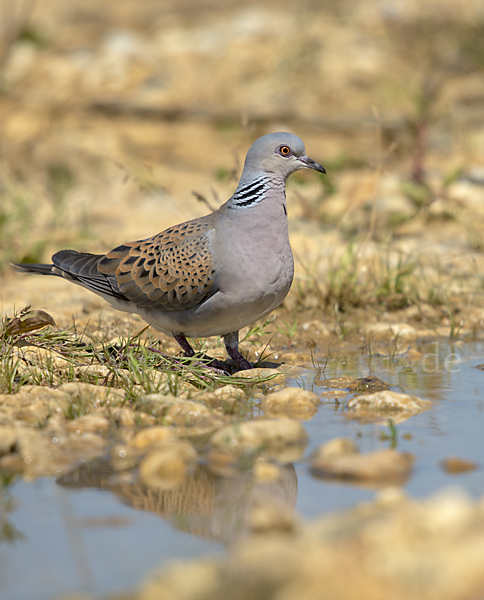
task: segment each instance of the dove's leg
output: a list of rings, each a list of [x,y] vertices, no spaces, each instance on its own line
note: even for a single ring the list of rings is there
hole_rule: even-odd
[[[224,336],[224,340],[227,351],[230,357],[235,361],[239,368],[243,370],[252,369],[252,365],[241,355],[238,349],[238,342],[239,344],[238,335],[239,331],[228,334]]]
[[[191,357],[195,356],[195,352],[188,341],[183,333],[174,333],[173,331],[173,336],[175,340],[176,340],[183,350],[185,354],[186,357]]]
[[[173,332],[172,334],[174,338],[179,344],[183,350],[186,357],[190,358],[195,356],[195,352],[186,338],[184,334],[180,332],[176,333]],[[215,359],[211,359],[210,362],[199,363],[206,367],[212,369],[221,374],[227,374],[227,370],[223,363]]]
[[[252,369],[252,365],[241,355],[238,349],[238,332],[234,332],[224,336],[224,340],[227,351],[229,355],[236,363],[238,367],[242,370]],[[180,333],[173,333],[173,337],[179,344],[187,357],[191,357],[195,356],[195,352],[183,333],[179,332]]]

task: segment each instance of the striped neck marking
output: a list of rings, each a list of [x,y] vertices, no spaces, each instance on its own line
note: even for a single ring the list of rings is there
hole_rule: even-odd
[[[231,204],[235,207],[240,207],[247,208],[261,202],[265,197],[266,193],[269,188],[269,178],[262,176],[241,188],[236,191],[231,200]]]

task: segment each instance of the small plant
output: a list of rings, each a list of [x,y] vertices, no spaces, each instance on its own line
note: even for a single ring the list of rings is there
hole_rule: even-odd
[[[388,419],[388,433],[382,431],[380,434],[380,439],[383,441],[390,441],[390,449],[396,449],[398,444],[398,434],[397,429],[391,419]]]
[[[411,295],[412,286],[410,284],[416,268],[416,263],[413,259],[405,258],[403,255],[399,254],[396,265],[392,265],[390,258],[389,248],[387,248],[386,256],[385,260],[380,263],[378,277],[375,271],[371,273],[375,288],[375,295],[379,301],[385,304],[388,308],[395,309],[402,308],[410,304],[412,300]]]
[[[361,270],[358,256],[358,252],[354,243],[350,243],[347,247],[337,266],[330,264],[327,275],[327,291],[325,297],[325,302],[327,306],[337,306],[339,311],[344,311],[351,307],[356,307],[361,306],[369,295],[370,291],[365,283],[360,277]]]
[[[287,336],[289,343],[291,344],[294,337],[295,337],[297,330],[297,318],[295,317],[292,323],[286,322],[287,321],[282,321],[284,327],[280,327],[276,325],[278,332],[286,336]]]
[[[96,405],[90,397],[86,396],[80,396],[71,398],[67,407],[64,411],[64,414],[67,419],[73,420],[90,413],[94,409]]]
[[[313,367],[315,370],[315,375],[314,379],[317,380],[324,378],[326,378],[326,369],[331,359],[331,355],[328,353],[323,364],[317,363],[314,358],[313,352],[311,350],[311,360]]]
[[[458,339],[460,330],[462,326],[462,322],[457,325],[454,313],[448,300],[447,296],[445,296],[445,302],[450,324],[449,340],[454,340]]]
[[[269,331],[267,331],[267,327],[274,321],[276,317],[272,316],[260,324],[254,324],[250,326],[247,332],[241,340],[241,343],[247,341],[254,345],[259,343],[259,340],[250,338],[258,338],[261,336],[272,333]]]

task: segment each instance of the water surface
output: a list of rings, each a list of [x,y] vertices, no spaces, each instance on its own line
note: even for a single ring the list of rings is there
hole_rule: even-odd
[[[353,439],[363,453],[392,445],[416,456],[413,472],[403,489],[412,497],[424,497],[448,486],[458,486],[474,497],[484,494],[484,473],[482,468],[457,475],[448,475],[439,464],[446,457],[455,456],[482,464],[484,420],[484,372],[474,367],[484,362],[484,344],[439,343],[414,347],[423,354],[421,360],[411,361],[405,355],[369,356],[355,351],[324,361],[324,373],[309,365],[305,372],[288,383],[319,393],[328,390],[321,383],[321,379],[346,375],[354,377],[375,375],[389,383],[395,391],[407,392],[434,401],[432,408],[397,425],[393,436],[388,426],[346,420],[344,398],[338,404],[331,398],[325,398],[316,415],[304,424],[309,434],[309,442],[303,460],[283,467],[281,481],[270,484],[255,483],[250,470],[231,479],[216,477],[200,467],[182,490],[166,493],[153,491],[133,481],[123,481],[115,478],[108,462],[100,460],[85,465],[59,480],[45,478],[30,483],[19,480],[8,486],[0,500],[2,523],[0,546],[0,600],[49,599],[63,593],[82,591],[100,594],[134,587],[150,571],[171,560],[222,554],[228,544],[247,530],[246,517],[252,504],[260,497],[283,501],[294,507],[297,514],[312,517],[371,499],[376,491],[349,484],[319,480],[310,475],[306,459],[317,446],[335,437],[344,436]]]

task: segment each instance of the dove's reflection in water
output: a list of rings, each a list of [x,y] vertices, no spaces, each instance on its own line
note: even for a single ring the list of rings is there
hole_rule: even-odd
[[[297,497],[297,478],[294,466],[290,464],[278,467],[279,476],[269,481],[259,481],[251,470],[229,477],[221,477],[213,474],[202,466],[198,466],[178,488],[167,490],[151,487],[134,479],[128,480],[115,471],[109,461],[101,459],[84,464],[72,472],[57,479],[57,484],[65,488],[76,489],[94,488],[109,491],[123,503],[138,510],[148,511],[156,514],[168,521],[175,527],[193,535],[222,542],[227,545],[248,531],[251,511],[258,506],[277,506],[294,511]]]

